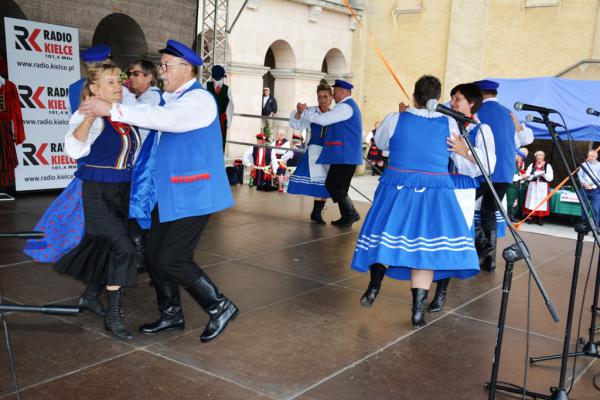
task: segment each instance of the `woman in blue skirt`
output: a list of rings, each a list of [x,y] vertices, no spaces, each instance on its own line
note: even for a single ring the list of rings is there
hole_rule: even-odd
[[[455,194],[469,228],[474,236],[474,215],[476,207],[476,190],[479,186],[479,182],[476,178],[482,174],[465,141],[458,137],[452,137],[450,141],[450,150],[461,156],[460,161],[467,160],[458,167],[451,159],[449,169],[455,188]],[[466,124],[465,128],[469,135],[469,141],[473,144],[474,149],[482,163],[486,172],[493,173],[496,164],[495,145],[493,134],[490,127],[486,124]],[[451,108],[468,116],[477,121],[475,114],[482,102],[483,96],[478,86],[472,83],[459,84],[451,90]],[[450,278],[438,280],[434,298],[429,306],[429,312],[440,312],[445,305]]]
[[[415,108],[409,108],[406,112],[388,114],[376,134],[376,144],[382,150],[389,150],[390,154],[388,167],[380,179],[373,204],[366,218],[358,238],[351,268],[362,272],[371,271],[371,280],[367,293],[375,282],[382,280],[384,275],[401,280],[410,280],[413,300],[412,323],[416,328],[425,325],[424,311],[430,286],[433,281],[454,277],[464,279],[471,277],[479,272],[479,263],[470,231],[454,193],[454,184],[448,172],[448,160],[450,156],[457,165],[466,160],[448,150],[448,141],[452,134],[457,135],[459,131],[455,121],[437,112],[430,112],[424,108],[429,99],[439,99],[441,91],[440,81],[432,76],[423,76],[416,82],[413,97]]]
[[[289,123],[292,128],[298,130],[302,130],[310,127],[310,138],[306,153],[301,162],[290,179],[288,187],[288,193],[311,196],[315,198],[312,212],[310,218],[318,224],[325,224],[321,214],[327,199],[331,197],[325,186],[325,181],[329,166],[315,163],[321,154],[326,128],[321,126],[300,118],[301,112],[297,111],[293,111],[290,116]],[[308,113],[324,113],[329,111],[333,97],[332,90],[328,83],[323,79],[317,87],[317,93],[318,107],[310,107]]]

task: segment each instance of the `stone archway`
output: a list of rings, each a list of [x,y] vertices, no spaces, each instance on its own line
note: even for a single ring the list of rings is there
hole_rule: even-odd
[[[338,48],[333,48],[328,51],[324,57],[322,65],[321,72],[325,73],[328,80],[330,80],[343,77],[349,73],[348,64],[342,52]]]
[[[6,59],[6,48],[5,27],[4,18],[6,17],[26,20],[28,19],[24,13],[18,5],[12,0],[2,0],[2,7],[0,7],[0,57]]]
[[[113,13],[103,18],[95,29],[92,41],[92,45],[101,44],[106,44],[112,46],[112,57],[116,64],[123,68],[127,68],[131,63],[137,59],[147,57],[148,48],[145,36],[141,28],[137,22],[126,14],[118,13]]]

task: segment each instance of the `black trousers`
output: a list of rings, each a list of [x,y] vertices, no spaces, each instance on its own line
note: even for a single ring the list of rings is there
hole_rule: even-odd
[[[497,229],[496,217],[495,213],[498,209],[491,191],[487,183],[483,183],[476,191],[476,198],[483,196],[480,212],[481,216],[481,227],[484,232],[496,231]],[[501,201],[504,197],[507,190],[511,183],[492,183]]]
[[[150,276],[156,286],[162,283],[173,282],[184,287],[189,287],[202,277],[204,273],[194,260],[194,250],[206,226],[210,215],[190,217],[169,222],[159,223],[158,206],[152,211],[152,223],[146,245]]]
[[[338,202],[347,196],[352,178],[354,175],[356,169],[356,165],[350,164],[331,164],[325,182],[325,186],[332,198],[334,202]]]

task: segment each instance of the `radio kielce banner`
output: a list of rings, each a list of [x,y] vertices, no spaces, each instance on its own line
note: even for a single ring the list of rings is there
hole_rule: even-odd
[[[63,188],[70,182],[76,169],[76,162],[64,153],[64,137],[68,129],[69,114],[68,107],[68,86],[80,78],[78,32],[75,28],[10,18],[5,18],[5,31],[9,79],[17,86],[21,104],[26,138],[24,143],[16,147],[19,165],[15,171],[17,191]]]

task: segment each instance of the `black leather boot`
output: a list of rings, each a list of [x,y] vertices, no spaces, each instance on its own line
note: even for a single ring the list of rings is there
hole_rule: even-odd
[[[436,292],[433,301],[429,305],[429,312],[437,312],[442,311],[445,305],[447,296],[447,290],[450,278],[446,278],[437,282]]]
[[[429,290],[417,288],[412,288],[413,307],[412,308],[412,318],[411,318],[413,326],[416,328],[426,325],[425,317],[425,307],[427,299],[428,291]]]
[[[323,209],[325,204],[325,200],[314,200],[313,210],[312,211],[310,217],[310,219],[318,224],[326,224],[326,223],[323,219],[321,213]]]
[[[102,291],[102,287],[100,285],[92,284],[88,284],[85,290],[80,297],[78,304],[78,307],[83,310],[91,311],[97,314],[103,318],[105,314],[103,305],[99,297]]]
[[[494,271],[496,267],[496,258],[497,236],[497,231],[489,231],[489,245],[488,249],[484,252],[482,260],[480,264],[480,268],[485,271]]]
[[[344,209],[343,205],[341,201],[337,202],[337,203],[340,214],[340,218],[338,220],[332,221],[331,222],[332,225],[339,225],[344,219]]]
[[[336,221],[333,221],[332,224],[338,227],[342,228],[351,227],[353,223],[360,220],[360,216],[355,209],[353,204],[348,195],[341,200],[339,202],[340,211],[342,215],[342,218]]]
[[[202,342],[208,342],[218,337],[225,329],[230,321],[236,318],[239,312],[235,304],[225,297],[212,281],[205,274],[200,278],[191,286],[186,288],[188,292],[209,315],[210,318],[200,338]]]
[[[480,265],[482,264],[485,257],[485,253],[489,250],[489,240],[482,228],[480,224],[475,224],[475,243],[476,251],[478,255]]]
[[[136,263],[138,272],[143,272],[147,270],[146,260],[145,259],[146,255],[145,242],[145,238],[144,233],[140,231],[139,234],[131,235],[130,237],[135,247],[136,251]]]
[[[374,301],[379,293],[382,281],[385,275],[386,269],[382,264],[374,264],[370,266],[370,281],[367,289],[360,301],[361,305],[364,307],[372,307]]]
[[[113,334],[116,338],[126,340],[133,339],[133,335],[125,328],[123,316],[123,308],[122,304],[124,293],[124,288],[122,287],[116,290],[107,290],[108,304],[104,318],[105,329]]]
[[[157,300],[160,312],[160,318],[155,322],[142,325],[138,329],[144,334],[154,334],[170,330],[181,330],[185,329],[185,322],[183,317],[178,286],[174,281],[155,285],[155,289],[157,294]]]

